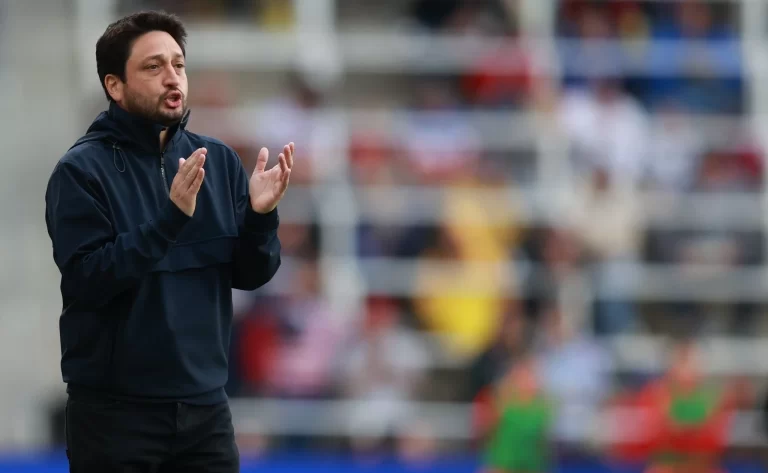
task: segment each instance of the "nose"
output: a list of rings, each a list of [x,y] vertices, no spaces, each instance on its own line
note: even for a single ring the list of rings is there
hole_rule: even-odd
[[[167,87],[175,88],[179,85],[180,81],[179,73],[177,69],[172,65],[170,64],[166,66],[165,71],[163,77],[163,84]]]

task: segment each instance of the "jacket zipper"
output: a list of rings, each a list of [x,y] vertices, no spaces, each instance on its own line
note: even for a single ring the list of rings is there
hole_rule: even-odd
[[[160,168],[160,172],[163,183],[163,187],[166,192],[166,195],[170,195],[169,189],[166,177],[165,167],[164,160],[164,152],[161,152],[159,162]]]

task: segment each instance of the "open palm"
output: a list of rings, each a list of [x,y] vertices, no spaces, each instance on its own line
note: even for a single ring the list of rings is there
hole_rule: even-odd
[[[295,146],[293,142],[284,147],[283,151],[279,156],[279,163],[270,169],[266,170],[269,154],[267,148],[262,148],[259,154],[255,170],[250,179],[249,190],[251,206],[254,212],[265,214],[275,209],[287,189],[293,161]]]

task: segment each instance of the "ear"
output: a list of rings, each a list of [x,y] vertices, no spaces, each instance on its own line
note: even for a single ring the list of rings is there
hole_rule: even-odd
[[[124,94],[124,84],[121,79],[117,75],[109,74],[105,77],[104,81],[106,89],[109,94],[115,102],[121,102],[123,98]]]

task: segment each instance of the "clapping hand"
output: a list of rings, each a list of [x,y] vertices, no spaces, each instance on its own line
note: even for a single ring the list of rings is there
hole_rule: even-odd
[[[264,215],[275,209],[282,198],[288,186],[291,171],[293,164],[293,157],[295,146],[293,142],[284,147],[283,151],[278,157],[278,163],[270,169],[266,170],[269,154],[267,148],[262,148],[259,154],[255,170],[250,179],[249,185],[250,201],[253,211]]]

